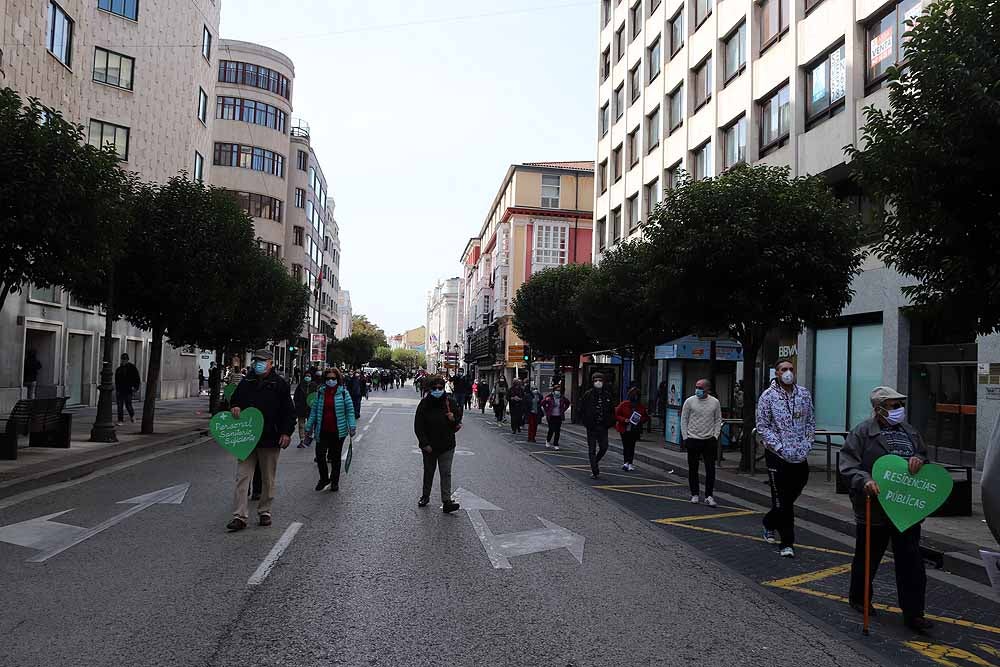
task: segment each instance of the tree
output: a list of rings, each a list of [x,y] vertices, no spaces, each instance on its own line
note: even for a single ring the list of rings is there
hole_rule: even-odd
[[[15,91],[4,87],[0,92],[0,203],[0,310],[4,306],[7,296],[31,281],[40,286],[67,285],[77,276],[99,270],[110,263],[122,234],[131,180],[119,167],[119,160],[111,149],[100,150],[87,144],[82,127],[69,123],[54,109],[43,106],[34,98],[25,106]]]
[[[386,346],[380,346],[375,349],[371,364],[378,367],[385,368],[391,367],[393,362],[390,348]]]
[[[373,357],[375,349],[370,337],[363,335],[353,334],[345,338],[328,344],[328,361],[333,364],[343,364],[353,368],[360,368],[366,365]]]
[[[749,438],[755,416],[756,396],[754,361],[768,331],[783,325],[799,329],[806,323],[837,315],[850,302],[852,278],[859,273],[862,260],[860,223],[844,204],[837,200],[821,177],[790,178],[788,168],[768,166],[742,166],[715,178],[694,181],[685,175],[652,215],[645,230],[652,258],[653,300],[672,304],[671,309],[696,333],[727,332],[742,345],[744,360],[744,467],[749,466]]]
[[[401,348],[391,350],[391,360],[396,364],[408,370],[414,370],[419,367],[419,355],[416,350]]]
[[[656,345],[684,334],[685,330],[678,318],[669,311],[673,301],[661,301],[653,298],[650,276],[654,275],[653,257],[648,244],[634,240],[622,243],[604,253],[601,262],[583,283],[577,296],[579,313],[586,331],[601,347],[615,350],[620,356],[632,358],[641,384],[641,373],[646,368],[653,349]]]
[[[924,12],[905,36],[906,67],[889,69],[889,109],[866,108],[861,148],[848,147],[856,179],[875,203],[881,238],[874,250],[888,265],[920,281],[916,284],[902,290],[920,309],[939,313],[954,323],[957,319],[968,332],[988,333],[1000,329],[1000,201],[996,195],[997,184],[994,149],[1000,141],[1000,59],[1000,6],[984,0],[941,0],[925,5]]]
[[[374,347],[388,347],[388,342],[385,333],[383,329],[370,322],[366,315],[361,314],[352,316],[352,334],[367,337],[372,340]]]

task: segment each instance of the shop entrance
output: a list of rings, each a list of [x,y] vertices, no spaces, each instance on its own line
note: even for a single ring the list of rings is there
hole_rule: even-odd
[[[68,338],[67,361],[67,405],[77,405],[87,403],[89,398],[89,385],[91,381],[91,370],[89,366],[91,341],[92,337],[88,335],[71,333]]]
[[[910,347],[910,386],[908,408],[910,422],[925,438],[933,460],[947,464],[974,466],[976,462],[976,344],[963,345],[932,345]]]
[[[24,359],[27,359],[29,351],[34,351],[36,357],[41,366],[37,373],[36,398],[55,397],[57,352],[56,343],[57,336],[55,331],[39,329],[28,328],[25,333]],[[22,362],[22,373],[25,365]],[[26,390],[23,396],[27,396]]]

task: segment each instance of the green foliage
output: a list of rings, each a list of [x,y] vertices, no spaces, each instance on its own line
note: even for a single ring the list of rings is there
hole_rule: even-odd
[[[348,337],[328,344],[328,360],[334,364],[343,364],[353,368],[360,368],[365,365],[372,359],[376,349],[369,336],[353,333]]]
[[[402,348],[391,350],[391,360],[396,364],[408,370],[414,370],[422,366],[421,358],[422,354],[414,350]]]
[[[512,304],[514,332],[534,349],[535,354],[548,356],[563,355],[577,356],[596,347],[594,339],[587,334],[581,316],[581,311],[590,306],[578,302],[578,295],[594,270],[592,265],[568,264],[539,271],[519,287]],[[610,317],[614,313],[605,313]]]
[[[1000,5],[984,0],[939,0],[928,5],[908,35],[906,68],[889,70],[889,109],[866,108],[861,148],[848,147],[857,180],[883,213],[881,224],[882,240],[874,246],[878,255],[889,265],[920,282],[903,290],[914,303],[970,330],[985,334],[1000,329],[1000,210],[994,152],[1000,138]]]
[[[41,286],[70,284],[75,275],[95,272],[108,265],[117,250],[128,213],[127,202],[133,180],[119,168],[119,161],[111,150],[102,151],[86,144],[82,127],[68,123],[56,110],[42,106],[35,98],[25,106],[16,92],[4,87],[0,92],[0,193],[0,309],[9,293],[18,291],[25,283],[33,282]]]
[[[387,347],[388,343],[387,338],[383,329],[370,322],[366,315],[361,314],[352,316],[352,334],[366,337],[371,340],[373,347]]]
[[[392,354],[390,348],[385,346],[381,346],[376,348],[374,353],[373,360],[379,362],[388,363],[392,361]]]

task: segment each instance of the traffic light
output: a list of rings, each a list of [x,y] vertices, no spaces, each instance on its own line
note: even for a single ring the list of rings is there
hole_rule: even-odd
[[[289,346],[286,350],[290,353],[294,353],[297,351],[297,347],[293,346]]]
[[[524,347],[523,360],[526,364],[530,365],[532,360],[532,353],[531,349],[529,345],[525,345]]]

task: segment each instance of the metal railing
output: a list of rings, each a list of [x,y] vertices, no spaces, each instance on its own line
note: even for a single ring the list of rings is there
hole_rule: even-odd
[[[825,447],[825,470],[827,483],[832,481],[833,455],[833,448],[839,448],[843,446],[843,442],[849,432],[845,431],[833,431],[819,430],[815,432],[814,445],[814,452],[816,445],[821,445]],[[755,427],[751,433],[753,448],[751,467],[751,474],[756,474],[757,470],[757,462],[765,460],[765,454],[758,455],[758,448],[761,444],[758,431]],[[841,438],[842,442],[838,443],[833,442],[833,438]]]

